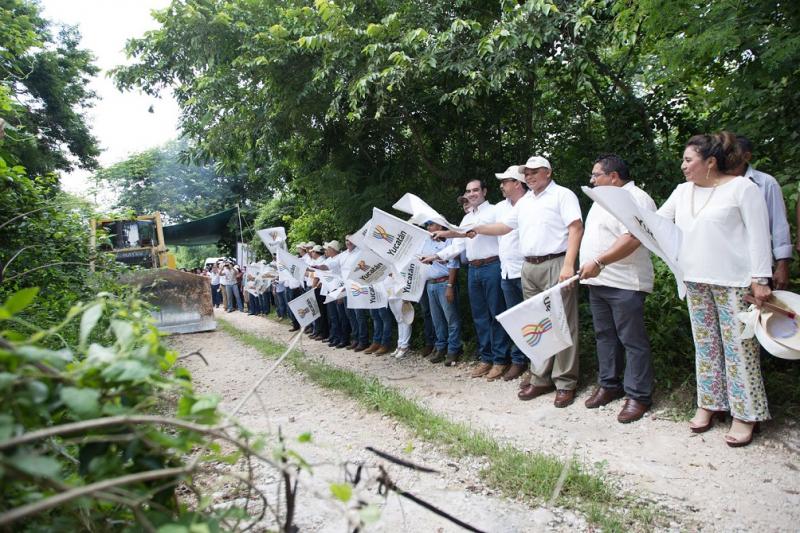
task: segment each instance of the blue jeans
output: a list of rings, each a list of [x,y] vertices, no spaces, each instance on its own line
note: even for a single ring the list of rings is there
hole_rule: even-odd
[[[222,296],[220,292],[219,293],[220,285],[218,284],[211,284],[212,298],[212,305],[217,308],[222,302]]]
[[[447,348],[447,353],[460,353],[462,349],[461,330],[461,324],[457,301],[455,298],[452,304],[446,300],[446,282],[434,283],[428,282],[427,287],[427,293],[436,339],[434,345],[437,351]]]
[[[334,302],[324,304],[327,310],[327,315],[329,327],[329,343],[334,344],[339,344],[342,340],[342,334],[338,311],[338,305]]]
[[[434,346],[437,338],[428,295],[427,286],[423,291],[419,303],[422,311],[424,331],[425,346]]]
[[[248,315],[256,315],[260,313],[261,307],[259,298],[251,294],[248,294]]]
[[[377,309],[369,309],[372,319],[374,328],[373,339],[373,343],[385,346],[389,346],[391,342],[394,319],[391,312],[388,307]]]
[[[289,293],[288,289],[283,291],[274,293],[276,297],[277,313],[278,317],[282,318],[286,316],[288,309],[288,301],[287,297]]]
[[[266,315],[270,313],[271,304],[270,303],[270,293],[266,292],[259,295],[259,299],[260,313]]]
[[[498,364],[508,364],[509,358],[507,352],[508,338],[500,323],[494,318],[505,310],[501,286],[501,267],[499,261],[479,266],[470,265],[468,275],[468,285],[471,309],[476,330],[480,357],[482,362]]]
[[[521,277],[514,279],[501,279],[501,286],[507,310],[521,303],[524,299],[521,282]],[[528,365],[528,359],[520,349],[514,343],[509,343],[511,350],[511,359],[513,364],[519,364]]]
[[[237,285],[226,285],[225,288],[227,296],[228,311],[233,311],[234,299],[235,297],[236,307],[241,313],[243,310],[243,305],[240,293]]]
[[[349,344],[351,339],[351,328],[346,306],[346,298],[336,302],[337,311],[340,327],[340,343]]]
[[[351,334],[360,346],[367,346],[369,343],[369,336],[367,315],[366,310],[360,309],[351,309],[347,308],[347,316],[350,323]]]

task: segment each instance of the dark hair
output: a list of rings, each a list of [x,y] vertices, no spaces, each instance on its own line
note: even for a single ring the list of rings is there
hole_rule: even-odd
[[[602,154],[597,157],[594,162],[596,164],[600,164],[604,173],[617,172],[621,180],[626,181],[630,179],[629,169],[626,161],[618,155],[611,153]]]
[[[463,205],[467,203],[468,203],[468,201],[464,195],[459,195],[457,198],[457,202],[459,205]]]
[[[731,132],[727,131],[723,131],[715,134],[704,134],[692,136],[686,144],[686,147],[692,146],[705,161],[712,156],[716,159],[718,169],[722,172],[738,168],[744,161],[742,150],[735,135]]]
[[[753,153],[753,144],[748,138],[743,135],[736,135],[736,139],[742,152],[747,153]]]
[[[467,184],[473,182],[478,181],[482,190],[488,190],[488,188],[487,184],[484,179],[479,178],[475,178],[468,181]]]

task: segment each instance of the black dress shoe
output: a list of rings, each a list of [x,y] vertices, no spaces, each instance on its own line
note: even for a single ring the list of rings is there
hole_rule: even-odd
[[[291,332],[295,332],[301,329],[298,327],[293,327],[288,330]]]
[[[341,342],[335,346],[337,349],[346,348],[350,346],[349,343]]]

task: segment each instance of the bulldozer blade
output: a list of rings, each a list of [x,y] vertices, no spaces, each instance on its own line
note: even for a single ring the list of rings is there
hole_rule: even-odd
[[[197,275],[170,269],[154,269],[127,274],[122,280],[122,282],[139,288],[142,299],[157,307],[152,313],[158,329],[166,334],[178,334],[216,330],[211,295],[211,288],[208,278]]]

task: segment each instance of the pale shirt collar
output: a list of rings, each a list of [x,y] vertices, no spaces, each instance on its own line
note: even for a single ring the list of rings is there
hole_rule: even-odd
[[[530,194],[535,198],[539,198],[549,191],[555,185],[555,181],[551,179],[547,186],[538,194],[534,193],[533,189],[529,190]]]
[[[488,201],[488,200],[484,199],[484,201],[476,207],[471,210],[470,213],[477,213],[481,211],[482,210],[484,210],[491,205]]]

